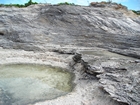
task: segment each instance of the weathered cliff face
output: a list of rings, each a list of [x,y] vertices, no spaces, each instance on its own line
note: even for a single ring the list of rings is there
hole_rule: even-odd
[[[40,47],[37,45],[46,45],[46,43],[64,45],[70,45],[87,46],[91,47],[95,46],[107,48],[129,49],[134,48],[139,48],[140,42],[139,43],[140,35],[139,37],[140,29],[139,31],[140,23],[140,17],[134,15],[133,18],[128,16],[124,13],[130,13],[126,11],[123,12],[107,8],[81,7],[82,6],[54,6],[42,4],[43,5],[37,5],[31,6],[27,8],[0,8],[0,28],[1,38],[0,45],[6,48],[19,48],[28,50],[31,47],[35,47],[31,49],[35,50]]]
[[[13,49],[22,49],[28,51],[33,51],[60,52],[64,54],[58,57],[62,62],[68,64],[71,60],[72,55],[67,55],[75,52],[81,53],[84,60],[100,74],[96,76],[99,78],[99,82],[95,80],[87,83],[76,80],[76,83],[78,83],[83,86],[81,89],[86,89],[82,84],[87,84],[86,87],[88,89],[93,89],[96,94],[93,93],[94,99],[90,99],[90,95],[85,96],[84,100],[88,101],[89,104],[86,104],[86,102],[80,100],[75,104],[76,100],[74,102],[74,95],[67,96],[66,100],[73,100],[72,102],[67,101],[66,105],[72,104],[78,105],[97,105],[95,104],[106,105],[120,105],[116,101],[110,100],[112,99],[132,105],[140,105],[140,86],[140,82],[139,78],[140,74],[140,28],[140,18],[131,12],[124,10],[117,10],[109,8],[73,6],[64,6],[66,5],[55,6],[44,4],[37,5],[33,5],[26,8],[19,8],[11,7],[13,8],[0,7],[0,45],[2,48]],[[51,105],[59,101],[58,105],[63,103],[62,99],[58,99],[53,101],[49,101],[43,104]],[[95,89],[101,87],[111,95],[105,95],[101,93]],[[28,54],[33,58],[37,57],[42,60],[49,55],[45,55],[40,58],[38,54]],[[74,72],[80,77],[77,70],[81,70],[82,68],[80,64],[77,64]],[[92,91],[84,90],[80,93],[81,97],[85,94]],[[11,58],[16,56],[16,52],[13,52],[13,55],[10,55]],[[5,56],[2,52],[3,56],[0,56],[4,59],[6,59],[6,54]],[[52,56],[58,56],[58,54],[53,53]],[[52,58],[45,58],[48,59],[54,59]],[[27,53],[25,57],[26,59]],[[108,98],[111,96],[112,98]],[[79,97],[78,95],[75,96]],[[42,56],[42,54],[39,55]],[[90,88],[87,87],[90,86]]]

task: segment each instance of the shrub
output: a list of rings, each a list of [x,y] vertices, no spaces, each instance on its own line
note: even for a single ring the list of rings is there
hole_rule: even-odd
[[[5,6],[2,4],[0,4],[0,7]]]
[[[73,3],[64,2],[62,3],[58,3],[58,5],[76,5]]]
[[[140,10],[138,11],[132,10],[135,14],[140,15]]]
[[[0,7],[4,7],[2,6],[9,7],[13,7],[11,6],[22,8],[20,7],[25,7],[35,4],[39,4],[36,2],[32,2],[32,0],[29,0],[28,2],[23,5],[24,4],[0,4]]]
[[[24,5],[25,7],[29,6],[33,4],[39,4],[36,2],[32,2],[32,0],[29,0],[27,4],[26,2]]]

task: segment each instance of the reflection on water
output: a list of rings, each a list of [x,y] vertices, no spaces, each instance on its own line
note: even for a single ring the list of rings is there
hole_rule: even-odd
[[[52,99],[66,94],[72,90],[72,80],[73,74],[70,73],[65,71],[60,68],[43,65],[29,64],[11,64],[7,65],[0,65],[0,105],[25,105],[37,102],[37,101],[41,101],[49,99]]]

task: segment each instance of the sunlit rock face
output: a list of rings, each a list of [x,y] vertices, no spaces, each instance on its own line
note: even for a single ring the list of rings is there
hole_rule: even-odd
[[[56,78],[64,80],[58,76],[54,77],[46,76],[48,77],[42,77],[46,73],[41,73],[41,70],[36,70],[36,66],[34,73],[38,71],[37,76],[37,77],[34,77],[35,73],[29,76],[27,75],[26,76],[18,74],[16,78],[8,76],[4,80],[10,84],[3,83],[3,79],[1,79],[1,85],[0,89],[1,95],[1,103],[5,105],[9,105],[11,103],[15,103],[15,104],[24,102],[29,103],[35,103],[35,105],[88,105],[125,105],[124,103],[132,105],[139,105],[140,89],[139,87],[140,65],[140,16],[135,15],[132,11],[118,9],[114,9],[106,7],[77,6],[59,5],[37,4],[39,5],[32,5],[28,7],[24,8],[8,7],[0,7],[0,48],[0,64],[20,62],[27,63],[41,63],[54,66],[59,66],[63,68],[67,68],[70,70],[69,64],[73,63],[72,58],[74,53],[82,53],[82,57],[85,62],[90,65],[97,73],[103,73],[97,76],[99,80],[94,79],[97,77],[90,75],[88,79],[85,79],[84,74],[81,73],[82,69],[81,64],[76,64],[74,68],[75,78],[74,84],[76,83],[74,91],[71,92],[63,97],[56,98],[52,100],[48,100],[47,99],[53,98],[67,93],[70,88],[64,88],[65,92],[60,85],[68,81],[60,83],[52,84],[49,82],[46,83],[47,79],[45,78],[49,78],[49,81],[53,81]],[[22,92],[23,89],[15,90],[10,87],[13,84],[17,84],[13,86],[23,87],[27,92],[29,87],[35,87],[40,89],[40,91],[24,93],[22,94],[26,94],[33,93],[36,97],[37,102],[34,101],[35,98],[28,95],[26,99],[28,100],[23,102],[23,98],[16,98],[20,95],[14,91],[18,91]],[[51,90],[56,91],[55,96],[54,94],[46,90]],[[9,91],[6,91],[6,87],[9,87]],[[107,92],[102,92],[100,88],[101,88]],[[53,94],[53,96],[49,95],[49,97],[45,94]],[[30,86],[21,85],[26,83]],[[4,78],[3,75],[0,74],[0,77]],[[40,97],[44,95],[46,99]],[[21,84],[16,83],[20,81]],[[1,68],[5,68],[2,65]],[[32,91],[36,91],[33,88]],[[11,96],[13,98],[7,98]],[[47,101],[42,101],[40,100],[47,100]],[[124,104],[120,104],[121,101]],[[8,65],[9,69],[11,67]],[[27,72],[26,74],[31,74]],[[8,72],[4,73],[7,74]]]
[[[33,103],[49,99],[53,99],[55,98],[66,94],[72,90],[72,77],[73,75],[68,72],[65,71],[60,68],[42,65],[32,64],[10,64],[8,65],[0,65],[0,105],[24,105]]]
[[[140,37],[139,32],[140,34],[139,26],[140,28],[140,17],[129,11],[123,10],[118,10],[107,8],[84,7],[80,6],[69,6],[65,5],[55,6],[44,4],[38,5],[32,5],[26,8],[14,8],[16,7],[9,8],[1,7],[0,10],[1,14],[0,15],[0,46],[6,48],[22,49],[30,51],[32,50],[36,51],[37,50],[45,50],[49,48],[53,49],[49,47],[52,43],[55,47],[59,45],[61,46],[68,45],[95,47],[95,46],[100,47],[111,49],[124,54],[121,50],[122,48],[126,50],[125,54],[131,55],[136,54],[140,57],[139,53],[139,49],[140,41],[139,42]]]

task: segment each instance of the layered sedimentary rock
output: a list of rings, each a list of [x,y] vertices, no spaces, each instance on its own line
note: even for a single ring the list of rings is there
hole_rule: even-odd
[[[116,105],[122,104],[139,105],[140,103],[140,86],[140,82],[139,78],[140,74],[140,28],[140,17],[131,12],[126,9],[117,9],[106,7],[95,7],[91,6],[87,7],[83,6],[52,5],[51,5],[45,4],[40,4],[36,5],[32,5],[28,7],[24,8],[6,7],[0,7],[0,46],[3,49],[11,49],[7,51],[5,56],[4,51],[0,49],[1,56],[1,63],[6,62],[10,62],[6,59],[8,59],[12,62],[20,58],[23,62],[23,59],[29,59],[26,61],[37,61],[38,59],[49,64],[60,66],[70,68],[68,63],[74,64],[74,70],[73,72],[79,77],[76,78],[85,78],[87,77],[86,81],[91,81],[87,83],[83,80],[79,81],[78,79],[75,80],[78,85],[77,88],[76,95],[67,96],[67,98],[63,97],[67,100],[66,105],[73,104],[80,105],[84,104],[89,105],[94,105],[98,104],[103,105],[107,104]],[[78,73],[82,71],[83,67],[79,62],[76,64],[73,63],[72,56],[77,53],[82,54],[83,61],[90,65],[90,72],[87,67],[84,73]],[[43,104],[51,105],[55,103],[60,102],[58,105],[62,105],[64,99],[59,99],[48,101]],[[75,96],[79,97],[80,94],[84,99],[75,100]],[[97,88],[101,88],[107,92],[107,93],[102,92]],[[12,49],[17,49],[14,51],[9,52]],[[94,71],[97,75],[92,75]],[[90,89],[92,90],[93,94],[87,94],[91,93]],[[28,52],[23,52],[22,50],[26,50]],[[74,101],[69,102],[70,99]],[[59,62],[60,64],[54,63]],[[96,77],[99,79],[97,81]],[[117,100],[113,101],[112,99]],[[17,53],[20,52],[21,54]]]

